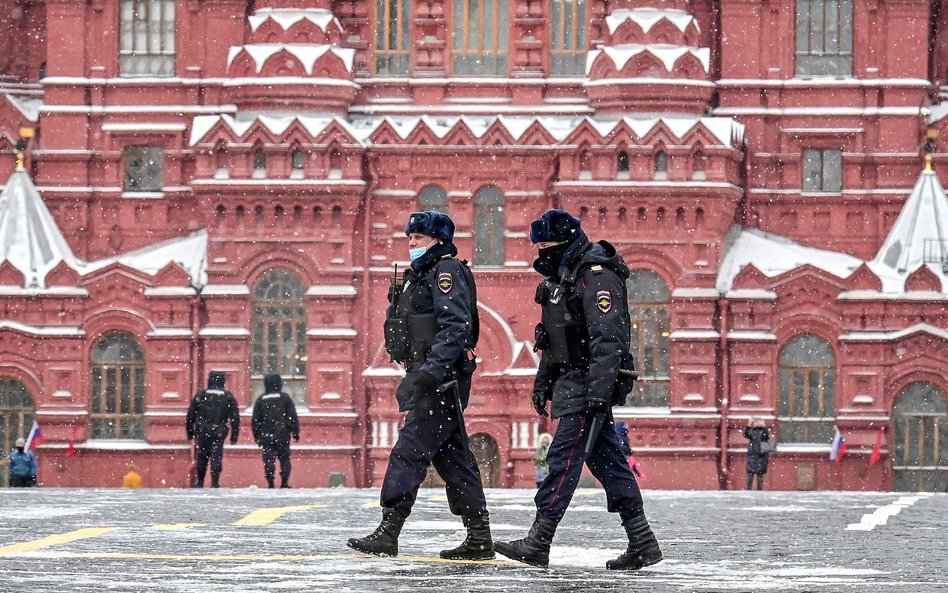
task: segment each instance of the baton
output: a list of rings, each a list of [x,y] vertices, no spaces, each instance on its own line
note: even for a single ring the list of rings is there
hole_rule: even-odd
[[[584,450],[587,455],[590,454],[592,449],[605,422],[606,414],[596,414],[591,418],[590,425]]]
[[[455,410],[458,416],[459,430],[461,438],[462,447],[465,459],[469,465],[474,463],[470,450],[469,439],[467,434],[463,416],[463,412],[458,385],[456,378],[441,384],[436,389],[439,393],[443,393],[449,390],[453,390],[454,398]]]

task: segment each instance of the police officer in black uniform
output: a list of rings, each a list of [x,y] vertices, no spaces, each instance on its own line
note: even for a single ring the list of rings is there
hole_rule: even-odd
[[[232,445],[238,441],[240,420],[238,406],[233,395],[225,389],[225,374],[220,371],[210,371],[207,388],[197,393],[191,401],[187,415],[186,432],[189,440],[196,439],[196,480],[194,487],[202,489],[209,461],[211,472],[211,488],[218,488],[222,465],[224,441],[228,433],[227,421],[230,421],[230,441]]]
[[[280,461],[281,488],[289,488],[289,479],[291,471],[290,438],[298,442],[300,437],[299,420],[293,400],[289,395],[282,391],[283,385],[282,377],[277,374],[269,374],[264,377],[264,393],[259,396],[254,404],[251,425],[254,441],[261,446],[266,480],[269,488],[274,488],[275,467],[276,459]]]
[[[485,498],[478,468],[469,449],[462,413],[468,402],[474,363],[473,348],[477,337],[476,295],[473,278],[465,263],[456,259],[457,249],[453,243],[454,223],[447,215],[436,211],[411,213],[405,231],[409,239],[410,267],[401,279],[393,279],[385,327],[386,347],[393,359],[405,365],[407,372],[396,391],[400,411],[408,413],[392,450],[381,490],[382,522],[374,532],[366,537],[349,539],[347,545],[364,553],[397,556],[399,533],[415,502],[418,489],[432,463],[444,480],[450,511],[462,517],[468,536],[457,548],[441,551],[441,557],[452,559],[489,559],[494,557]]]
[[[630,326],[625,283],[630,274],[626,265],[609,242],[590,243],[581,228],[580,221],[563,210],[549,210],[531,224],[531,240],[539,249],[534,268],[544,277],[535,296],[542,309],[541,322],[536,329],[537,347],[543,351],[534,386],[533,403],[539,415],[547,416],[546,404],[552,400],[552,418],[560,420],[548,452],[549,473],[534,496],[538,514],[525,539],[495,543],[496,552],[533,566],[548,567],[550,546],[557,526],[564,515],[580,478],[584,461],[605,489],[608,511],[619,513],[629,540],[628,548],[618,559],[607,561],[607,569],[636,570],[659,562],[663,556],[645,518],[641,494],[612,425],[612,405],[621,405],[632,388],[634,369],[630,353]]]

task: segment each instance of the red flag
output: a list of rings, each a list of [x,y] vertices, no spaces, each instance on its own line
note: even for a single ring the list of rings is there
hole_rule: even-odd
[[[67,458],[72,457],[76,454],[75,444],[77,433],[78,425],[73,423],[71,436],[68,442],[67,447],[65,451],[65,455]]]
[[[882,448],[885,438],[884,427],[880,427],[877,435],[875,444],[869,458],[869,464],[872,465],[880,461],[882,456]]]

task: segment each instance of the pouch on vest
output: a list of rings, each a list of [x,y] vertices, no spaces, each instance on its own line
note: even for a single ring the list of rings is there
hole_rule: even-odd
[[[416,362],[424,361],[430,351],[433,342],[438,330],[437,318],[435,313],[415,315],[408,316],[406,325],[409,337],[410,359]]]
[[[385,347],[390,356],[392,361],[399,362],[404,362],[408,361],[411,354],[409,334],[407,324],[405,318],[395,317],[390,317],[385,320],[384,325],[384,331]]]

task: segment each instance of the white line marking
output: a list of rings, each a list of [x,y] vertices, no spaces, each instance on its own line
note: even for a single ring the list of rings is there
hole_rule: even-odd
[[[890,517],[897,515],[904,509],[910,507],[921,499],[931,497],[932,493],[922,493],[915,496],[902,496],[894,502],[878,508],[872,513],[863,515],[859,523],[852,523],[847,526],[845,530],[864,531],[870,531],[880,525],[885,525]]]

